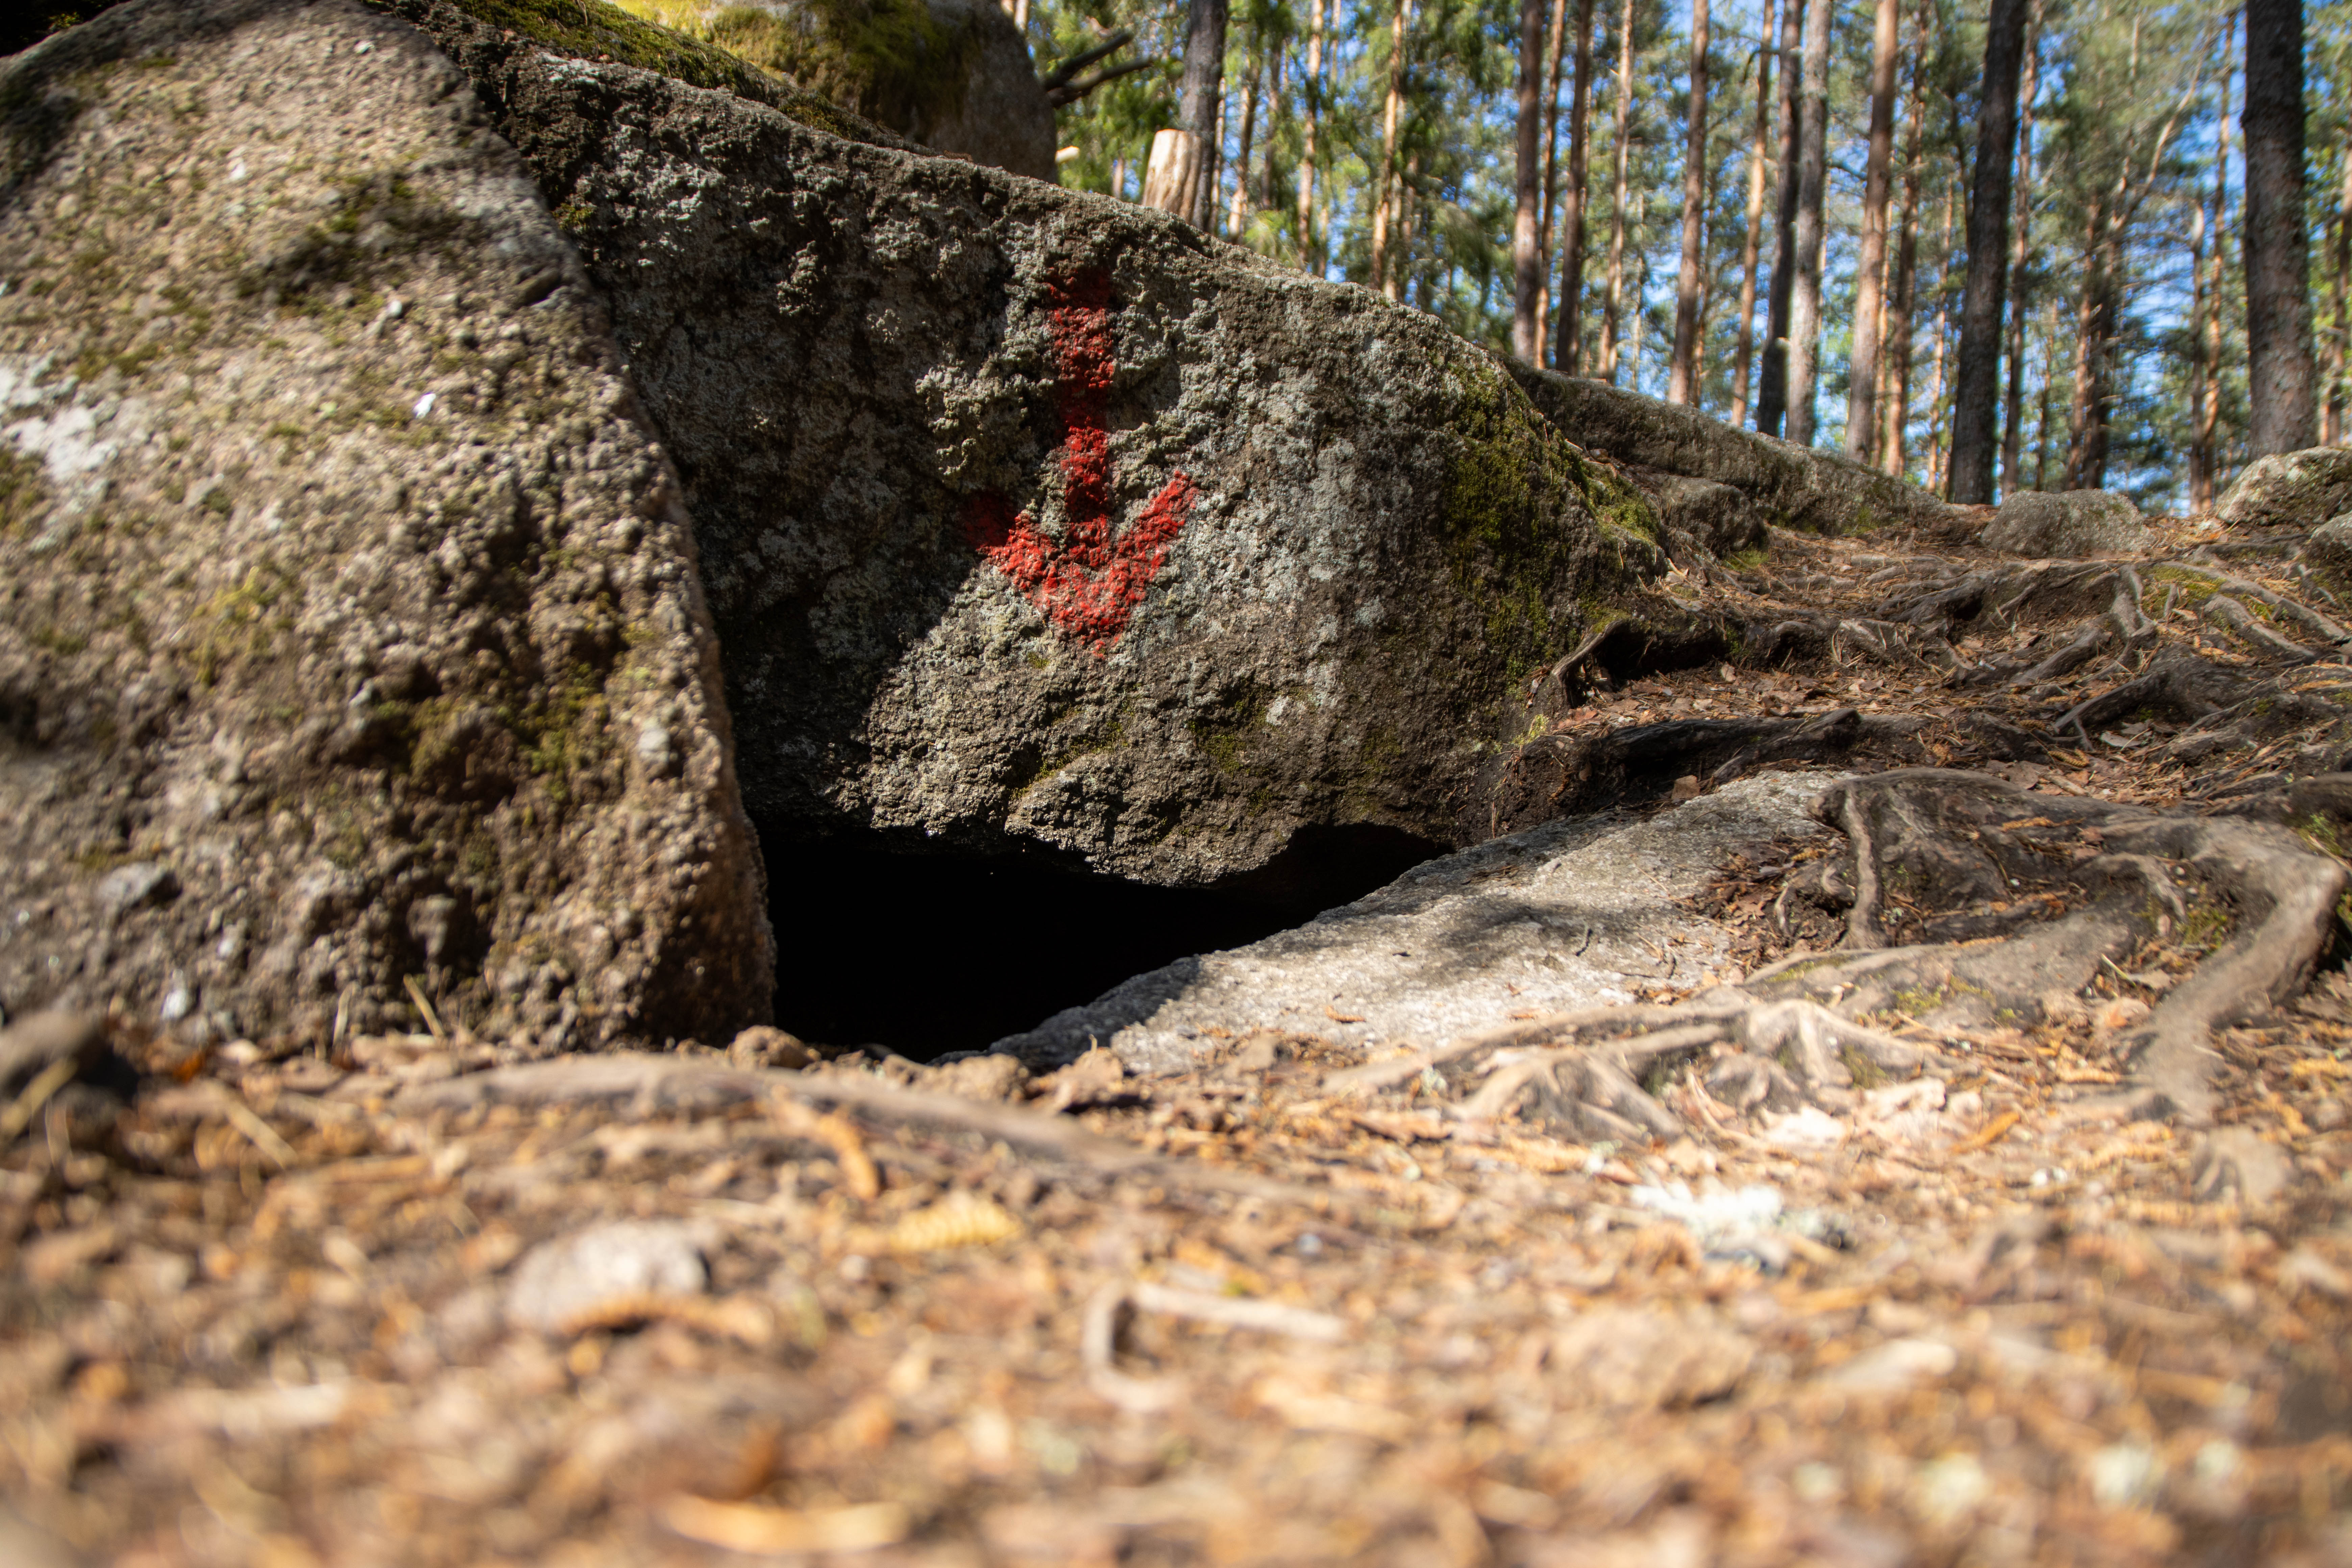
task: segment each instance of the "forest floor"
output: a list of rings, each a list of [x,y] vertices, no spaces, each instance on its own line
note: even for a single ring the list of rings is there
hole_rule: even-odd
[[[516,1066],[464,1036],[246,1043],[199,1055],[123,1025],[0,1103],[1,1556],[18,1563],[719,1563],[754,1556],[866,1564],[1320,1563],[1626,1565],[2352,1562],[2352,996],[2338,913],[2335,608],[2270,544],[2180,523],[2135,562],[2017,563],[1936,538],[1775,539],[1763,557],[1679,584],[1685,604],[1779,634],[1680,671],[1555,671],[1557,717],[1528,750],[1568,792],[1664,737],[1696,756],[1680,795],[1741,771],[1830,760],[1859,775],[1822,807],[1841,838],[1719,869],[1698,911],[1731,927],[1742,972],[1586,1015],[1498,1019],[1487,1035],[1371,1060],[1301,1033],[1239,1037],[1192,1072],[1139,1079],[1103,1053],[1034,1079],[1006,1058],[929,1066],[860,1052],[788,1070],[789,1044]]]

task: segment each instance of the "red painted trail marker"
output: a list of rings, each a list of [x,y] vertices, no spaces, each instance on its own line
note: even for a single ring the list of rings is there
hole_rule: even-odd
[[[1114,369],[1108,272],[1091,268],[1048,290],[1056,302],[1049,316],[1057,372],[1056,397],[1066,433],[1057,455],[1064,480],[1062,539],[1048,537],[1027,512],[1016,512],[1002,493],[985,492],[968,500],[962,520],[966,536],[1054,625],[1105,655],[1124,631],[1165,561],[1168,545],[1187,523],[1198,490],[1186,475],[1178,472],[1125,529],[1114,536],[1106,404]]]

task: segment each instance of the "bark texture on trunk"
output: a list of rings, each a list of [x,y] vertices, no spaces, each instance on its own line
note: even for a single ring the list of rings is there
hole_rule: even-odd
[[[1581,363],[1581,324],[1589,164],[1589,139],[1591,90],[1593,0],[1574,0],[1574,72],[1571,96],[1569,163],[1561,231],[1561,275],[1554,363],[1564,372],[1576,374]]]
[[[2246,0],[2243,215],[2242,228],[2244,254],[2250,408],[2248,452],[2253,458],[2306,448],[2316,442],[2315,381],[2305,208],[2302,5],[2299,0]]]
[[[1395,199],[1398,142],[1401,133],[1410,0],[1397,0],[1392,15],[1389,79],[1383,112],[1381,153],[1373,217],[1370,262],[1371,283],[1391,300],[1398,298],[1396,279],[1391,275],[1391,238],[1395,220]]]
[[[1917,228],[1923,170],[1926,72],[1934,0],[1921,0],[1916,14],[1906,119],[1902,212],[1884,343],[1887,370],[1880,402],[1879,467],[1886,473],[1898,476],[1907,472],[1907,437],[1916,286]]]
[[[1781,82],[1778,216],[1775,260],[1769,290],[1766,337],[1761,368],[1756,428],[1763,434],[1780,436],[1787,408],[1787,358],[1791,294],[1796,258],[1800,82],[1799,59],[1805,0],[1783,0],[1779,45]]]
[[[2193,510],[2209,512],[2218,501],[2220,468],[2218,444],[2222,338],[2221,321],[2225,265],[2223,233],[2226,226],[2227,183],[2231,139],[2230,79],[2226,68],[2221,74],[2210,227],[2210,248],[2204,317],[2200,406],[2192,434],[2190,459],[2190,500]],[[2221,58],[2225,63],[2233,52],[2236,20],[2234,14],[2225,17]]]
[[[1255,62],[1245,89],[1238,136],[1236,178],[1225,229],[1228,237],[1238,240],[1245,234],[1252,206],[1250,196],[1250,165],[1262,66]]]
[[[1776,0],[1761,0],[1757,62],[1758,76],[1753,138],[1748,163],[1748,188],[1730,422],[1735,427],[1745,426],[1748,415],[1755,346],[1754,316],[1769,153],[1769,114],[1773,54],[1771,46]]]
[[[1512,254],[1515,284],[1512,353],[1530,364],[1540,363],[1540,298],[1545,263],[1541,249],[1543,44],[1546,0],[1520,0],[1517,92],[1516,192]]]
[[[1196,227],[1207,230],[1213,225],[1221,154],[1223,66],[1228,0],[1192,0],[1188,20],[1181,98],[1183,129],[1194,138],[1193,170],[1188,187],[1189,205],[1180,212]]]
[[[1806,16],[1802,35],[1801,94],[1800,121],[1799,200],[1794,237],[1795,267],[1788,339],[1787,409],[1788,438],[1797,445],[1811,446],[1815,433],[1816,383],[1821,335],[1822,271],[1826,236],[1823,218],[1825,191],[1830,34],[1834,7],[1830,0],[1817,0]]]
[[[1845,447],[1858,461],[1871,462],[1876,444],[1884,279],[1892,176],[1895,108],[1899,46],[1899,0],[1875,0],[1871,106],[1862,235],[1859,252]]]
[[[1327,0],[1308,0],[1308,33],[1304,79],[1301,84],[1306,111],[1297,190],[1296,226],[1299,262],[1303,269],[1320,274],[1325,264],[1315,229],[1314,214],[1325,19]]]
[[[1559,126],[1565,49],[1568,0],[1549,0],[1548,50],[1549,70],[1545,89],[1544,158],[1542,208],[1538,232],[1540,283],[1538,295],[1537,336],[1539,363],[1549,368],[1554,342],[1551,321],[1553,303],[1550,279],[1559,197]]]
[[[2330,303],[2332,319],[2327,362],[2327,385],[2323,437],[2324,444],[2338,444],[2346,438],[2347,369],[2352,365],[2352,321],[2347,321],[2347,291],[2352,289],[2352,142],[2338,150],[2343,174],[2335,226]]]
[[[1614,172],[1612,191],[1611,231],[1604,314],[1599,356],[1600,378],[1614,383],[1619,357],[1624,270],[1625,214],[1629,177],[1628,139],[1633,87],[1634,0],[1626,0],[1622,12],[1618,77],[1614,114]]]
[[[1689,80],[1690,105],[1686,147],[1675,323],[1667,402],[1696,405],[1703,289],[1707,151],[1706,146],[1708,0],[1692,0]]]
[[[1949,494],[1956,502],[1990,503],[1993,495],[2000,385],[2000,364],[2008,267],[2008,237],[2020,80],[2028,0],[1993,0],[1988,24],[1978,145],[1968,219],[1968,263],[1956,366]]]
[[[2034,0],[2026,35],[2020,107],[2020,129],[2016,158],[2015,208],[2010,260],[2009,338],[2001,475],[2004,496],[2021,488],[2021,423],[2026,324],[2030,303],[2027,282],[2032,205],[2033,103],[2038,92],[2038,45],[2042,28],[2042,0]]]

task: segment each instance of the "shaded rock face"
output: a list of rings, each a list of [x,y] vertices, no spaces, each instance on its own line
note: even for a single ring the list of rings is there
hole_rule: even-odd
[[[1727,953],[1722,928],[1676,906],[1735,852],[1828,835],[1805,811],[1832,774],[1790,772],[1747,778],[1640,824],[1595,816],[1514,833],[1415,868],[1372,895],[1247,947],[1195,956],[1129,979],[1090,1004],[1068,1009],[992,1047],[1040,1068],[1070,1061],[1099,1043],[1138,1072],[1181,1071],[1236,1037],[1265,1029],[1314,1035],[1365,1050],[1406,1046],[1426,1048],[1504,1017],[1634,1002],[1646,987],[1697,987]]]
[[[1508,368],[1541,410],[1581,447],[1627,467],[1637,483],[1644,483],[1644,470],[1722,487],[1746,499],[1756,513],[1745,516],[1717,496],[1714,513],[1725,517],[1726,538],[1751,532],[1764,523],[1834,535],[1860,532],[1895,521],[1935,529],[1958,530],[1973,516],[1906,481],[1874,471],[1840,453],[1801,447],[1727,425],[1693,408],[1668,404],[1601,382],[1567,376],[1509,360]],[[1661,507],[1695,508],[1698,496],[1661,488]]]
[[[2216,515],[2222,523],[2234,527],[2281,525],[2309,528],[2352,511],[2352,447],[2331,447],[2260,458],[2250,464],[2217,505]]]
[[[683,476],[727,666],[747,799],[757,816],[816,830],[873,826],[966,851],[1041,848],[1113,874],[1169,885],[1214,884],[1262,871],[1305,832],[1369,823],[1453,842],[1450,809],[1526,675],[1574,644],[1598,595],[1664,567],[1649,508],[1552,429],[1492,361],[1430,321],[1360,289],[1307,281],[1149,211],[969,165],[832,141],[762,107],[618,66],[551,60],[520,50],[487,66],[479,88],[571,229],[610,306],[635,381]]]
[[[937,151],[1046,181],[1056,181],[1054,110],[1038,80],[1023,32],[993,0],[744,0],[711,9],[713,33],[723,44],[842,107]]]
[[[2000,505],[1995,519],[1978,537],[1987,548],[2042,559],[2081,559],[2106,552],[2130,552],[2147,549],[2152,537],[2135,505],[2126,497],[2101,489],[2056,492],[2024,491],[2010,496]]]
[[[647,1034],[721,1038],[765,1016],[772,970],[756,847],[739,804],[714,642],[675,477],[626,383],[601,307],[514,151],[488,129],[457,70],[414,29],[343,0],[134,0],[5,64],[5,180],[0,196],[0,1006],[116,1001],[201,1035],[415,1028],[412,982],[453,1022],[541,1051]]]
[[[2312,530],[2302,552],[2304,562],[2339,594],[2352,589],[2352,512],[2331,520]]]

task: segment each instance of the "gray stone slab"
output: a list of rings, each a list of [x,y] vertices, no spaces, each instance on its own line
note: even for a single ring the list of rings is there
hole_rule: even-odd
[[[992,1047],[1039,1065],[1066,1061],[1099,1042],[1139,1072],[1179,1070],[1233,1037],[1261,1027],[1311,1034],[1367,1049],[1428,1045],[1518,1015],[1634,1001],[1641,987],[1695,984],[1727,966],[1726,930],[1679,906],[1733,855],[1786,837],[1828,835],[1804,810],[1836,773],[1812,771],[1758,774],[1642,822],[1612,816],[1545,825],[1430,862],[1364,899],[1247,947],[1192,957],[1126,981],[1089,1005],[1066,1010]]]

